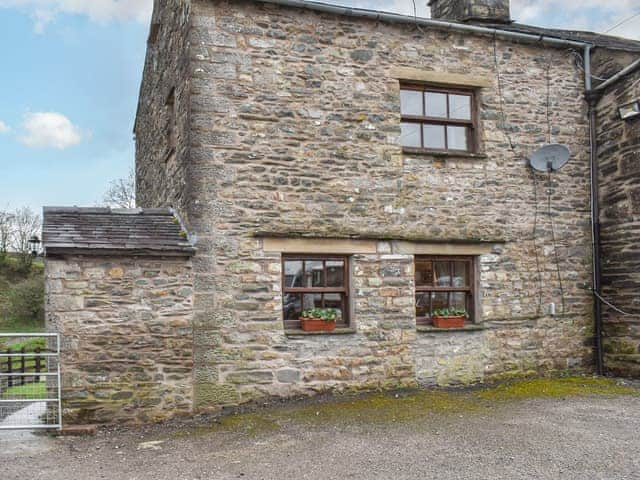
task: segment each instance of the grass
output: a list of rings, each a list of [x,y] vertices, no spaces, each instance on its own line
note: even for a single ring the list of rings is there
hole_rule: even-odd
[[[43,337],[38,337],[34,338],[19,338],[15,339],[9,338],[0,339],[0,352],[5,352],[9,349],[16,353],[20,352],[24,347],[25,353],[34,352],[39,348],[43,353],[47,348],[47,340]]]
[[[8,388],[0,392],[0,398],[8,400],[15,399],[43,399],[47,398],[48,392],[47,394],[46,382],[37,382]]]
[[[28,322],[22,320],[16,319],[0,319],[0,333],[39,333],[44,332],[45,328],[43,323],[30,321]]]
[[[274,432],[291,423],[303,424],[309,427],[383,424],[416,422],[438,415],[469,415],[494,411],[498,403],[504,404],[538,398],[558,398],[576,396],[602,396],[625,395],[640,396],[640,390],[619,384],[611,379],[588,377],[569,377],[565,378],[545,378],[517,381],[475,390],[438,391],[432,390],[411,390],[371,394],[331,399],[323,402],[314,401],[303,404],[294,404],[262,410],[223,416],[210,425],[191,429],[179,430],[173,434],[177,437],[204,435],[218,431],[239,432],[252,436]]]

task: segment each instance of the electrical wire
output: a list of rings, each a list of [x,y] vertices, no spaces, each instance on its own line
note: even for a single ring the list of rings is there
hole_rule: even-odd
[[[598,299],[611,308],[615,311],[623,315],[624,316],[636,316],[640,315],[640,313],[635,314],[624,311],[608,301],[603,297],[595,290],[593,290],[593,293]]]
[[[502,81],[497,52],[497,33],[494,33],[493,40],[493,50],[497,81],[499,101],[499,106],[501,115],[502,127],[500,129],[503,133],[508,141],[511,150],[516,157],[518,156],[515,150],[515,147],[510,135],[506,127],[506,116],[504,108],[503,94]]]
[[[414,16],[415,24],[418,30],[423,34],[425,34],[424,30],[422,28],[419,24],[418,22],[417,9],[416,0],[412,0],[413,6]]]
[[[506,127],[506,122],[507,118],[504,107],[502,77],[499,64],[497,52],[497,35],[494,33],[493,42],[493,51],[496,74],[498,90],[500,114],[502,126],[497,125],[507,140],[512,153],[516,159],[522,158],[516,151],[514,143]],[[538,191],[536,173],[532,172],[534,183],[535,206],[534,221],[532,236],[536,266],[538,290],[538,296],[537,315],[542,314],[543,296],[542,275],[539,252],[537,242],[537,232],[539,212],[538,207]],[[549,113],[549,98],[547,101],[547,117],[550,118]],[[550,78],[548,78],[548,91],[550,88]],[[549,135],[551,130],[549,126]],[[550,126],[550,119],[548,123]]]
[[[640,16],[640,11],[639,11],[627,18],[616,24],[612,27],[604,31],[603,34],[606,34],[610,32],[636,18]]]
[[[565,315],[565,303],[564,290],[563,286],[560,266],[560,262],[556,240],[554,223],[552,215],[551,188],[551,169],[548,172],[548,212],[551,228],[554,251],[558,282],[561,296],[562,308],[562,314]]]
[[[536,264],[537,273],[538,293],[538,302],[537,313],[539,316],[542,312],[543,296],[542,292],[543,288],[542,283],[542,274],[540,265],[540,261],[537,243],[537,232],[539,211],[538,208],[538,186],[536,173],[531,169],[534,185],[534,194],[535,202],[534,217],[533,236],[534,253]]]
[[[546,67],[546,111],[547,133],[547,143],[551,144],[552,131],[552,127],[550,115],[550,107],[551,99],[550,101],[551,83],[551,77],[550,72],[551,68],[551,64],[553,57],[552,53],[548,54],[548,59]]]
[[[575,64],[579,70],[586,74],[583,63],[584,60],[581,54],[576,51],[572,49],[569,49],[571,50],[567,50],[574,56],[575,60]],[[594,75],[592,72],[591,77],[594,79],[600,81],[605,81],[609,79],[601,77]]]

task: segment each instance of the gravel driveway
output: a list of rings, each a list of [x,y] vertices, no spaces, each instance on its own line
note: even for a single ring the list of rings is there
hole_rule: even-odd
[[[3,455],[3,441],[0,433],[0,462],[3,479],[83,480],[88,479],[400,479],[640,479],[640,397],[637,391],[626,395],[574,395],[551,398],[483,398],[471,393],[438,393],[380,394],[352,401],[342,400],[282,407],[229,417],[219,421],[201,417],[186,424],[177,423],[140,429],[102,430],[96,437],[43,439],[43,452]]]

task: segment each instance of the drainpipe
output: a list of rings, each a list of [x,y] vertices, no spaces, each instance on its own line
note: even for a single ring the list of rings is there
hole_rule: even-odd
[[[585,83],[585,94],[588,105],[590,151],[591,222],[592,232],[592,285],[594,293],[593,298],[594,332],[594,349],[596,372],[601,377],[604,373],[604,361],[602,339],[603,335],[602,306],[600,299],[601,295],[601,272],[599,204],[597,157],[597,123],[596,108],[599,97],[598,93],[592,89],[591,52],[592,47],[588,44],[584,51]]]
[[[610,78],[597,86],[593,91],[602,91],[614,84],[623,77],[640,67],[640,59],[638,59]]]

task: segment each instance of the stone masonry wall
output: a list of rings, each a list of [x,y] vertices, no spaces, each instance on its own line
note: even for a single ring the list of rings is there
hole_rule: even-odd
[[[190,0],[155,0],[154,11],[151,22],[151,31],[148,43],[135,128],[136,152],[136,199],[139,205],[158,205],[164,208],[173,206],[186,222],[187,211],[185,207],[188,195],[189,116],[190,104],[189,57],[184,53],[189,51],[188,30]]]
[[[192,281],[190,260],[161,258],[99,257],[72,256],[68,257],[47,257],[45,271],[47,328],[62,334],[61,357],[63,385],[63,419],[65,424],[86,423],[148,422],[191,412],[193,391]]]
[[[640,72],[636,72],[608,89],[598,105],[598,132],[600,189],[603,292],[606,298],[622,309],[635,315],[624,316],[603,305],[605,365],[610,374],[640,376],[640,284],[640,123],[638,119],[627,122],[620,119],[617,108],[640,97]]]
[[[249,1],[198,0],[191,4],[189,40],[191,99],[187,213],[189,230],[198,238],[194,275],[195,402],[201,408],[232,404],[272,395],[284,396],[333,389],[367,388],[388,383],[468,383],[507,376],[589,367],[591,360],[591,327],[588,138],[582,75],[571,52],[505,42],[490,38],[331,15]],[[455,243],[491,242],[496,251],[480,258],[480,322],[487,330],[450,334],[416,332],[412,278],[413,258],[384,248],[375,255],[353,256],[355,333],[329,336],[286,336],[283,330],[279,254],[264,251],[260,238],[272,236],[320,238],[350,238]],[[479,90],[481,156],[420,156],[404,154],[397,143],[400,132],[399,82],[392,73],[397,66],[489,78],[491,86]],[[547,183],[546,175],[533,177],[524,158],[548,141],[567,144],[573,152],[571,162]],[[385,290],[385,272],[389,264],[400,269],[395,286]],[[142,194],[143,207],[158,206],[162,196]],[[556,233],[562,296],[552,240],[551,219]],[[556,304],[557,316],[547,316],[550,302]],[[551,194],[552,216],[547,213],[547,191]],[[498,71],[502,88],[502,103],[498,94]]]

